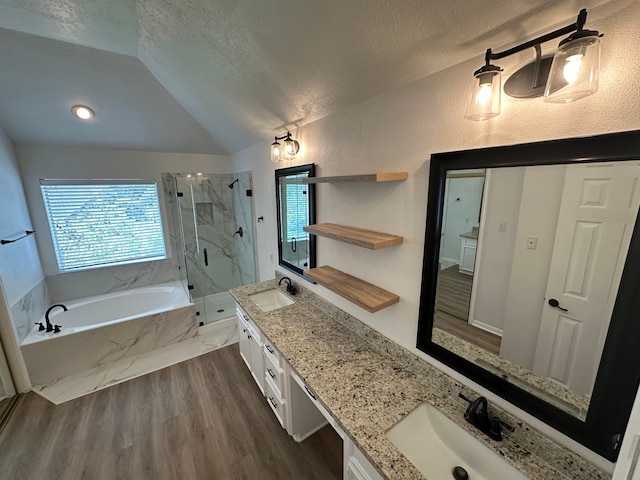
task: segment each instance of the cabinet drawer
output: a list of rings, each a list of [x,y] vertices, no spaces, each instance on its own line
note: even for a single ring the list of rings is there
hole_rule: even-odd
[[[276,391],[274,392],[280,397],[282,397],[283,387],[283,382],[284,372],[279,366],[274,363],[274,359],[272,355],[268,354],[267,350],[265,348],[264,360],[265,358],[265,377],[270,380],[272,384]]]
[[[278,420],[282,427],[286,429],[285,422],[285,412],[286,404],[276,392],[276,390],[269,377],[266,380],[266,394],[267,402],[270,407]]]
[[[271,359],[274,365],[275,365],[280,369],[282,369],[282,365],[280,359],[280,354],[276,348],[269,342],[265,340],[264,345],[265,356]]]

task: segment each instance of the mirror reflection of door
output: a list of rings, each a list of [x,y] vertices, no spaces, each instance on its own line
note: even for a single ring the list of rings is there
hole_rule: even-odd
[[[636,218],[640,197],[637,192],[640,169],[637,165],[618,166],[567,167],[561,201],[541,323],[533,363],[533,373],[553,379],[579,394],[588,394],[592,391],[602,351]]]
[[[504,376],[572,413],[584,419],[587,410],[640,203],[640,163],[622,162],[499,168],[486,170],[471,291],[446,281],[443,272],[459,274],[459,265],[447,266],[448,256],[443,254],[454,250],[441,248],[434,326],[446,334],[434,333],[434,341],[490,371]],[[442,293],[468,299],[468,321],[453,322],[449,307],[439,297]],[[457,199],[466,198],[447,180],[442,228],[446,236]],[[484,335],[494,335],[498,340],[497,345],[486,345]],[[461,339],[465,346],[459,346],[446,335]]]

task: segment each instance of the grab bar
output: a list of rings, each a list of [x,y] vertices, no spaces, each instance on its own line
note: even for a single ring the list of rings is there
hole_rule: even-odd
[[[37,232],[34,231],[26,230],[25,229],[25,234],[14,239],[9,240],[5,239],[0,240],[0,244],[3,245],[13,243],[17,241],[27,237]]]

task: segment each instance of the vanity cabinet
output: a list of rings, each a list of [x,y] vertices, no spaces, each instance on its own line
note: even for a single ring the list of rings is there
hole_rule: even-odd
[[[251,320],[249,316],[238,306],[236,312],[238,323],[239,342],[240,354],[251,373],[263,396],[265,395],[265,386],[263,349],[262,336],[260,331]]]
[[[348,480],[384,480],[319,400],[313,389],[304,382],[281,354],[271,343],[239,305],[236,309],[238,320],[240,353],[271,409],[281,425],[296,442],[302,442],[329,423],[343,440],[343,479]],[[261,377],[262,383],[258,382]]]
[[[477,244],[477,237],[474,237],[461,235],[461,247],[459,271],[466,274],[473,275],[475,267]]]

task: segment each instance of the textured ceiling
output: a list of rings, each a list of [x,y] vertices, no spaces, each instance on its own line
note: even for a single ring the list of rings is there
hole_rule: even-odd
[[[481,64],[485,48],[507,46],[573,21],[579,9],[628,4],[631,0],[571,0],[562,2],[531,0],[313,0],[0,0],[0,27],[29,33],[94,49],[137,56],[160,83],[226,152],[233,152],[282,133],[285,129],[305,124],[389,89],[409,83],[430,74],[474,57]],[[590,10],[590,21],[598,16]]]

